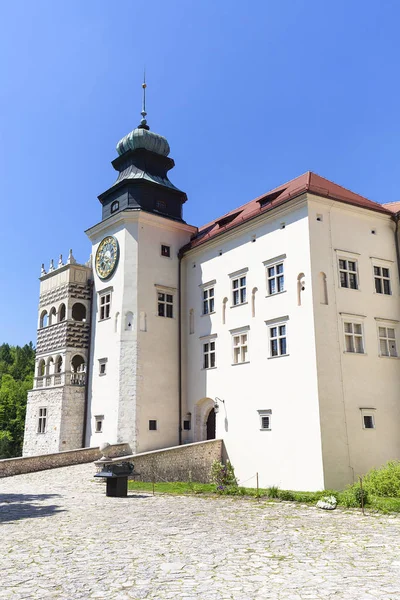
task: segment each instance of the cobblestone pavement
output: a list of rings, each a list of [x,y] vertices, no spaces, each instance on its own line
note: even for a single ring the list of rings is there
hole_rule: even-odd
[[[115,600],[150,599],[210,600],[313,599],[400,599],[400,518],[384,516],[363,516],[355,512],[338,510],[331,512],[289,503],[270,503],[231,498],[176,497],[133,493],[126,499],[106,498],[104,484],[93,479],[94,465],[81,465],[0,479],[0,599],[81,599],[104,598]]]

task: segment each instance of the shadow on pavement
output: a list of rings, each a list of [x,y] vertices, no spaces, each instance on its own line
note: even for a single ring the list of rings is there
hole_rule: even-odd
[[[60,512],[65,511],[56,505],[47,505],[49,504],[40,505],[39,502],[55,497],[59,497],[59,494],[0,494],[0,523],[2,523],[24,519],[44,517],[50,516]]]

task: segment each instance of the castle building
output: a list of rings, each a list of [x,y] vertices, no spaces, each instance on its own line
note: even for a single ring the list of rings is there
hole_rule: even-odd
[[[398,204],[376,204],[310,171],[200,228],[186,224],[182,214],[187,195],[172,184],[167,175],[174,165],[167,140],[149,129],[143,109],[141,124],[117,144],[118,157],[111,163],[118,174],[115,183],[99,197],[103,219],[86,232],[92,244],[93,261],[79,266],[70,252],[68,261],[41,273],[35,388],[29,393],[23,455],[56,452],[106,442],[129,442],[134,453],[220,437],[240,480],[254,486],[258,472],[260,487],[275,485],[288,489],[342,488],[370,468],[400,457],[400,370],[399,366],[400,306]]]

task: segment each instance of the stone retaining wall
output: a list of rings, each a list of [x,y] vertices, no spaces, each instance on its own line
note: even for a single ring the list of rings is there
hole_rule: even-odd
[[[65,466],[83,463],[88,463],[100,459],[102,455],[98,447],[93,447],[48,454],[34,456],[5,459],[0,460],[0,478],[20,474],[50,469]],[[112,450],[111,457],[118,457],[128,455],[132,451],[128,443],[112,444]]]
[[[144,481],[158,481],[191,481],[208,484],[211,466],[214,460],[221,461],[222,455],[223,444],[222,440],[210,440],[208,441],[200,442],[154,451],[123,457],[134,463],[134,471],[140,475],[134,479]]]

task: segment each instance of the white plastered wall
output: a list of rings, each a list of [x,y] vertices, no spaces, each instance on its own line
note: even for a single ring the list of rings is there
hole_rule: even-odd
[[[377,330],[380,318],[396,329],[398,351],[400,340],[400,318],[399,285],[394,237],[394,224],[390,216],[309,195],[310,240],[311,249],[320,408],[325,486],[340,489],[373,467],[379,467],[388,460],[400,458],[400,405],[399,401],[400,377],[399,358],[380,357]],[[361,322],[364,330],[365,354],[345,353],[343,326],[343,320]],[[339,287],[338,256],[356,260],[358,264],[359,290],[354,290]],[[389,266],[392,290],[392,295],[376,294],[374,286],[373,267],[374,263]],[[376,429],[363,429],[361,408],[373,409]],[[328,305],[321,301],[321,273],[325,273]]]
[[[185,278],[186,294],[183,315],[186,360],[184,364],[186,405],[183,410],[192,413],[192,427],[187,439],[194,440],[198,428],[195,423],[199,405],[204,407],[204,398],[220,398],[224,400],[217,415],[216,435],[224,440],[228,456],[234,466],[239,480],[247,486],[255,486],[258,471],[260,486],[278,485],[282,488],[315,490],[323,488],[323,475],[317,387],[307,209],[304,201],[291,202],[290,211],[283,208],[270,215],[266,215],[185,255]],[[268,328],[265,321],[288,316],[287,326],[288,356],[270,359]],[[267,297],[265,261],[285,254],[285,292]],[[249,327],[249,364],[232,365],[232,329]],[[231,279],[228,274],[246,268],[248,304],[232,307]],[[217,368],[202,370],[202,343],[208,334],[216,334]],[[202,284],[215,280],[215,314],[202,316]],[[260,431],[259,410],[272,410],[272,431]],[[298,276],[302,272],[305,289],[298,307]],[[188,329],[190,309],[194,309],[194,333],[190,334]],[[225,324],[222,323],[223,298],[228,298]],[[255,317],[252,316],[251,293],[255,287]]]

